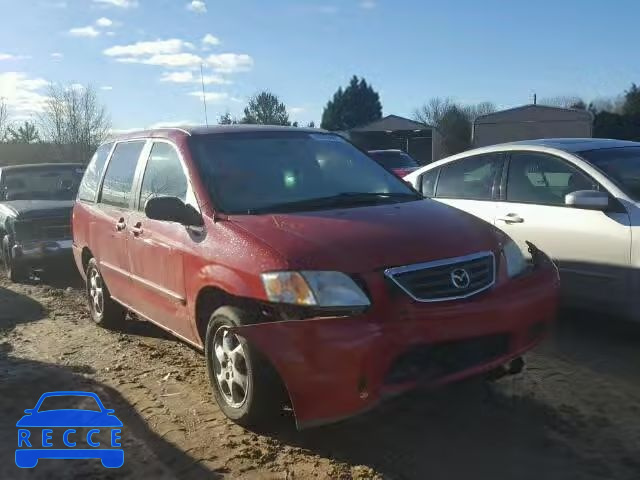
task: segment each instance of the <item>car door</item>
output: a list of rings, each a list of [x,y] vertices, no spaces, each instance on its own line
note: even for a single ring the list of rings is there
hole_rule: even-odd
[[[145,148],[146,140],[136,140],[117,143],[107,164],[101,189],[89,229],[90,245],[93,253],[99,264],[100,271],[111,294],[114,298],[128,306],[133,306],[136,302],[131,287],[127,246],[127,235],[130,225],[129,219],[133,205],[133,185],[139,157]]]
[[[435,196],[437,200],[472,214],[490,223],[494,221],[496,205],[494,201],[494,196],[497,191],[499,180],[503,165],[503,158],[501,153],[488,153],[463,158],[447,163],[440,167],[440,171],[435,186]]]
[[[173,144],[163,140],[153,141],[141,178],[136,210],[130,217],[131,228],[129,232],[129,263],[132,275],[132,280],[137,299],[136,310],[144,316],[183,337],[191,338],[192,334],[188,316],[184,276],[184,261],[185,253],[199,238],[196,232],[180,224],[148,219],[144,213],[144,207],[148,199],[155,196],[168,196],[177,197],[199,210],[181,156]]]
[[[628,213],[614,198],[608,211],[591,210],[565,206],[565,195],[578,190],[603,189],[596,181],[563,158],[540,152],[517,151],[510,153],[501,200],[497,205],[495,224],[509,235],[527,252],[525,241],[530,241],[551,256],[559,267],[563,293],[567,300],[581,304],[613,304],[622,301],[625,295],[625,278],[630,262],[631,228]]]

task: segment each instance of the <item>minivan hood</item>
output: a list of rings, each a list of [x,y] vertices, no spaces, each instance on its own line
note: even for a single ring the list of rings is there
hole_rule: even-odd
[[[432,200],[419,200],[406,203],[280,214],[231,216],[230,221],[247,231],[276,251],[287,261],[289,269],[298,270],[306,269],[335,270],[350,273],[366,272],[378,269],[460,256],[483,251],[495,251],[498,242],[490,226],[478,218],[454,208]]]

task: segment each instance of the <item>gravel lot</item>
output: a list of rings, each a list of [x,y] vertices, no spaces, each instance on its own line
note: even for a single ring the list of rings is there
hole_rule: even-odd
[[[150,324],[131,319],[125,331],[108,331],[90,324],[77,277],[71,276],[51,284],[12,285],[0,276],[0,475],[1,479],[26,478],[62,478],[299,479],[303,478],[364,479],[378,478],[391,479],[635,479],[640,477],[640,326],[626,325],[607,318],[594,318],[590,315],[564,313],[553,337],[528,357],[525,373],[490,384],[475,380],[434,391],[419,391],[385,404],[370,413],[336,425],[296,432],[291,417],[284,414],[270,432],[249,432],[226,420],[213,402],[201,354]],[[16,469],[13,458],[17,433],[15,425],[25,408],[31,408],[43,392],[62,389],[95,391],[123,422],[125,465],[119,470],[105,470],[98,461],[41,461],[33,471]]]

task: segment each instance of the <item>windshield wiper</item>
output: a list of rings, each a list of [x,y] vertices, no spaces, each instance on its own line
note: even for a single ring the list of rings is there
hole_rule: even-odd
[[[275,212],[292,211],[300,210],[352,205],[362,203],[376,203],[382,200],[400,201],[415,200],[422,199],[417,193],[405,193],[361,192],[343,192],[338,194],[324,197],[320,197],[289,202],[285,202],[248,210],[247,214],[254,214]]]

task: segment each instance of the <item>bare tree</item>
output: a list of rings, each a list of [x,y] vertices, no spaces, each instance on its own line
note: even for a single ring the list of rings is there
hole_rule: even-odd
[[[414,111],[414,119],[419,122],[436,127],[442,136],[446,155],[451,155],[469,149],[471,145],[472,124],[478,116],[487,114],[496,111],[495,105],[490,102],[466,105],[460,105],[450,98],[442,98],[436,97]]]
[[[9,119],[8,108],[6,103],[3,98],[0,98],[0,142],[5,141],[6,139],[7,131],[9,124]]]
[[[57,146],[57,155],[68,161],[87,162],[99,144],[107,138],[111,124],[105,107],[99,101],[95,90],[92,86],[82,87],[75,85],[57,85],[51,84],[48,91],[48,99],[40,119],[45,139]]]
[[[582,98],[576,95],[560,95],[562,96],[549,97],[541,99],[538,104],[545,106],[549,106],[561,108],[577,108],[584,109],[586,108],[586,104]]]

